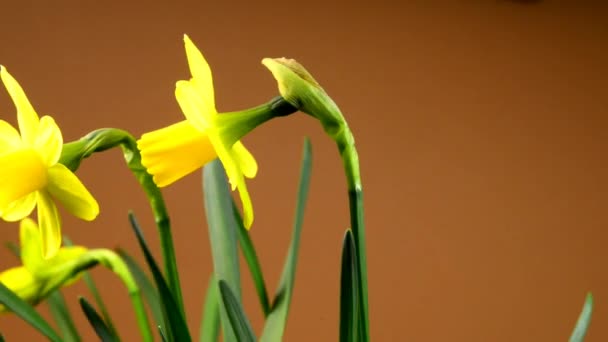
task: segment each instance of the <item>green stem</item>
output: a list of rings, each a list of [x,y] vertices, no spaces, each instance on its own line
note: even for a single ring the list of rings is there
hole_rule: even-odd
[[[278,96],[261,105],[240,111],[222,113],[216,116],[216,126],[221,131],[220,135],[224,136],[226,145],[232,145],[258,126],[274,118],[288,115],[297,111],[297,109],[283,98]]]
[[[364,219],[363,194],[358,157],[354,142],[353,136],[348,126],[345,126],[341,133],[335,137],[342,159],[347,181],[351,223],[357,255],[357,262],[359,270],[359,290],[361,291],[360,300],[361,315],[360,334],[363,341],[370,341],[369,327],[367,269]]]
[[[348,188],[351,222],[357,256],[357,266],[360,276],[357,284],[360,290],[359,303],[360,311],[361,328],[360,340],[369,342],[369,326],[367,276],[366,264],[365,235],[363,217],[363,192],[361,182],[358,157],[353,136],[344,117],[337,105],[312,76],[303,66],[293,59],[278,58],[274,59],[265,58],[262,62],[271,72],[275,78],[282,97],[294,107],[318,119],[323,127],[324,131],[336,142],[343,162]]]
[[[182,296],[175,252],[168,213],[160,190],[155,184],[152,177],[141,163],[141,157],[134,138],[127,131],[111,128],[106,128],[93,131],[78,141],[72,142],[64,145],[60,162],[72,170],[77,169],[81,161],[96,152],[100,152],[112,148],[120,144],[128,167],[132,172],[143,189],[151,206],[159,234],[166,278],[170,289],[173,294],[180,309],[184,315]]]
[[[91,264],[85,261],[88,260],[93,260],[105,266],[114,272],[123,282],[128,290],[129,296],[133,305],[138,326],[142,335],[143,342],[153,342],[154,340],[150,327],[140,289],[123,260],[116,254],[110,250],[102,249],[95,249],[87,251],[80,261],[86,264]]]

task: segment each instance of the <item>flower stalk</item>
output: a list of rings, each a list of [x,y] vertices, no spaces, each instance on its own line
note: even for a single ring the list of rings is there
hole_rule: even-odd
[[[351,223],[357,255],[357,264],[359,273],[358,286],[360,293],[360,309],[359,340],[364,341],[369,341],[369,326],[367,276],[365,238],[363,198],[363,193],[358,155],[355,145],[355,139],[345,119],[337,105],[305,68],[293,59],[278,58],[274,59],[265,58],[262,62],[271,72],[277,81],[280,93],[283,98],[301,111],[314,117],[319,120],[325,131],[336,144],[342,160],[347,182]]]
[[[65,144],[59,162],[74,170],[78,168],[82,160],[97,152],[101,152],[117,146],[121,147],[127,166],[132,172],[146,194],[151,207],[159,234],[164,265],[165,274],[171,290],[177,301],[181,311],[183,312],[183,302],[175,252],[169,217],[161,191],[154,182],[152,177],[141,163],[141,157],[134,138],[131,134],[123,130],[112,128],[104,128],[92,132],[77,141]]]

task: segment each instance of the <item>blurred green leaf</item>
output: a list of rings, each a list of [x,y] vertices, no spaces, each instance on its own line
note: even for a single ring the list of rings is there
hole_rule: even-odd
[[[158,326],[158,330],[161,338],[161,341],[166,342],[168,342],[168,340],[161,326]]]
[[[238,226],[238,232],[239,244],[244,257],[248,265],[260,303],[264,316],[267,317],[270,312],[270,305],[265,282],[259,261],[252,241],[248,231],[245,227],[237,207],[233,199],[232,203],[233,213]]]
[[[147,302],[156,324],[156,326],[167,324],[164,320],[160,300],[157,289],[154,286],[148,275],[137,263],[134,258],[125,251],[118,248],[117,252],[125,262]]]
[[[569,341],[572,342],[583,342],[591,320],[593,309],[593,295],[589,292],[586,297],[585,302]]]
[[[20,298],[3,284],[0,281],[0,303],[10,310],[48,338],[54,342],[61,342],[62,340],[52,328],[36,311],[32,306]]]
[[[277,291],[275,295],[271,312],[267,318],[260,340],[270,342],[281,341],[283,336],[288,314],[295,281],[295,277],[297,262],[300,239],[305,207],[307,199],[310,181],[310,176],[312,165],[312,148],[309,139],[306,139],[304,143],[299,185],[298,189],[294,225],[291,242]]]
[[[255,342],[256,338],[254,333],[241,305],[224,280],[219,280],[219,287],[222,299],[223,305],[225,308],[231,323],[232,328],[236,336],[238,342]]]
[[[199,339],[200,342],[212,342],[217,341],[219,334],[219,300],[217,282],[213,274],[212,274],[210,278],[205,299]]]
[[[340,342],[347,342],[358,341],[358,335],[359,308],[358,282],[358,273],[356,249],[352,232],[349,228],[344,236],[342,252],[341,273],[340,308]]]
[[[203,172],[203,184],[205,209],[208,226],[215,277],[226,282],[239,303],[241,294],[239,263],[237,245],[237,225],[232,212],[232,201],[224,170],[218,159],[205,165]],[[224,307],[220,305],[220,315],[224,340],[230,342],[237,340],[230,326],[230,322]]]
[[[93,328],[99,338],[104,342],[118,342],[119,340],[115,336],[107,325],[102,318],[92,306],[85,298],[81,297],[80,296],[79,301],[80,305],[87,319]]]
[[[59,290],[55,290],[48,298],[48,303],[49,309],[63,337],[64,341],[69,341],[76,342],[81,340],[65,301],[64,297]]]
[[[161,272],[146,243],[139,225],[133,213],[129,213],[129,219],[143,253],[154,279],[160,296],[165,319],[168,323],[166,329],[171,341],[187,342],[191,341],[191,339],[185,319],[182,315],[182,312],[176,302],[172,292],[170,290]]]

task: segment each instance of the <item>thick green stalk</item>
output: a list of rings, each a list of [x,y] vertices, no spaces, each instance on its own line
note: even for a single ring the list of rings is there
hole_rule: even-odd
[[[360,326],[361,334],[365,341],[369,341],[369,327],[367,270],[364,221],[363,196],[363,192],[359,168],[358,155],[352,138],[352,134],[349,129],[344,129],[344,136],[336,140],[340,150],[347,180],[351,224],[351,228],[353,232],[357,255],[357,260],[359,271],[360,294],[361,322]],[[342,148],[341,144],[349,141],[353,142]]]

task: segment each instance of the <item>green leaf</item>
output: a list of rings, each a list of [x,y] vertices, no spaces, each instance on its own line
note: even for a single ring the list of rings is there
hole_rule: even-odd
[[[356,248],[351,230],[349,228],[344,236],[342,252],[341,277],[340,304],[340,341],[345,342],[358,341],[358,337],[359,305],[358,283],[359,279],[357,263],[357,259]]]
[[[225,308],[231,323],[232,328],[238,342],[255,342],[256,338],[254,333],[241,305],[238,300],[232,292],[226,282],[222,280],[219,280],[219,287],[222,299],[223,305]]]
[[[114,335],[115,339],[120,340],[118,333],[113,323],[113,321],[108,311],[104,301],[102,297],[99,292],[95,282],[89,272],[82,272],[82,277],[87,287],[93,296],[93,297],[103,319],[110,332]],[[68,237],[64,237],[64,244],[67,246],[73,246],[72,241]]]
[[[204,307],[199,340],[201,342],[212,342],[217,341],[219,334],[219,300],[217,282],[212,273],[210,278],[205,299]]]
[[[54,342],[61,342],[62,340],[46,321],[41,317],[31,305],[21,299],[13,292],[0,282],[0,303],[10,310],[48,338]]]
[[[232,203],[229,187],[227,183],[224,170],[219,160],[215,160],[204,167],[203,178],[204,201],[214,267],[215,278],[225,281],[230,288],[236,299],[240,302],[240,277],[237,244],[237,224],[232,213]],[[230,342],[236,340],[224,307],[220,305],[220,315],[224,340]]]
[[[304,143],[301,170],[297,198],[293,232],[291,242],[280,280],[279,286],[275,295],[271,312],[266,321],[260,341],[274,342],[282,340],[288,314],[295,281],[295,277],[299,246],[305,206],[307,199],[310,181],[310,176],[312,164],[312,148],[309,140],[307,138]]]
[[[569,341],[572,342],[583,342],[591,320],[593,309],[593,295],[589,292],[586,297],[584,305],[572,334]]]
[[[92,306],[85,298],[81,297],[80,296],[79,301],[80,305],[87,319],[93,328],[99,338],[104,342],[117,342],[119,341],[115,336],[107,325],[102,318]]]
[[[165,324],[158,292],[154,286],[148,275],[137,263],[134,258],[125,251],[118,248],[117,252],[122,258],[129,269],[147,302],[156,324],[156,326]]]
[[[161,300],[164,316],[168,324],[166,328],[169,335],[173,341],[187,342],[191,340],[187,325],[180,309],[159,268],[148,247],[134,214],[130,212],[129,219],[136,236],[139,244],[143,252],[156,284]]]
[[[51,314],[58,326],[65,341],[71,341],[76,342],[81,340],[70,313],[65,301],[64,297],[59,290],[55,290],[48,298],[48,304]]]
[[[238,225],[238,237],[241,250],[246,261],[252,277],[264,316],[267,317],[270,312],[270,304],[267,292],[267,290],[264,278],[256,252],[248,231],[245,227],[237,207],[233,199],[232,204],[234,217]]]
[[[161,338],[162,342],[168,342],[168,340],[161,326],[158,326],[159,333]]]

